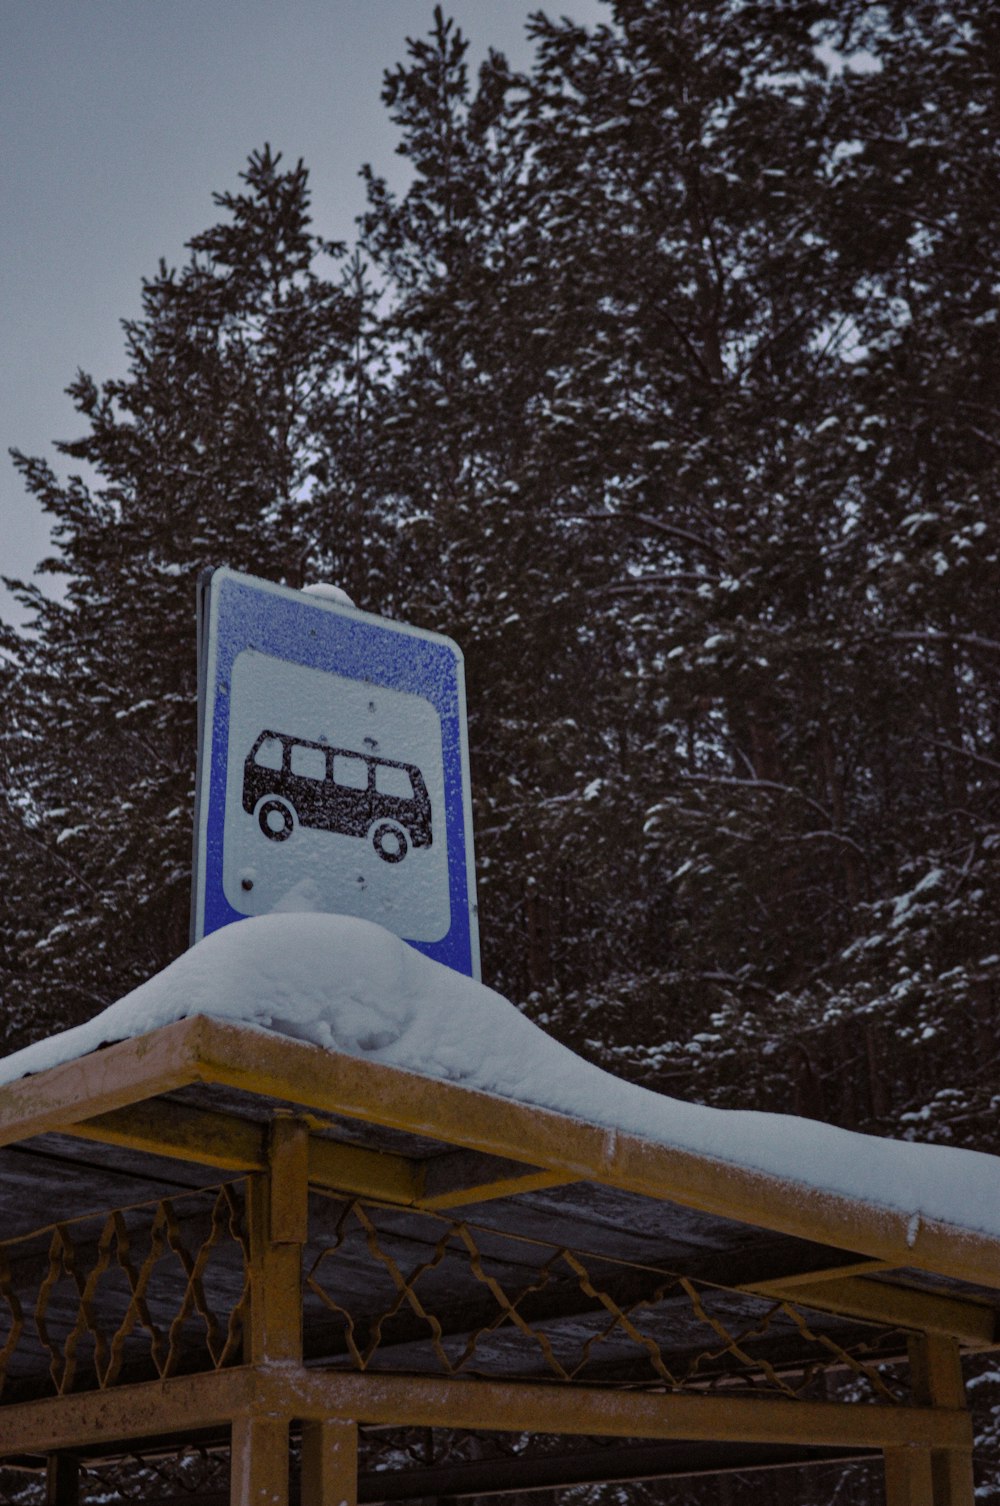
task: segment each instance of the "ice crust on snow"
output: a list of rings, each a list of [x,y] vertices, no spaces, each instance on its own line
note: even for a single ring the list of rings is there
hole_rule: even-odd
[[[972,1151],[874,1138],[786,1115],[720,1110],[686,1103],[618,1079],[552,1039],[495,991],[427,958],[389,932],[367,920],[339,915],[298,913],[261,915],[218,930],[93,1020],[0,1059],[0,1084],[83,1056],[104,1044],[140,1035],[197,1013],[247,1024],[337,1051],[544,1108],[738,1166],[755,1169],[800,1186],[805,1196],[844,1195],[906,1216],[914,1230],[927,1218],[1000,1237],[1000,1158]]]

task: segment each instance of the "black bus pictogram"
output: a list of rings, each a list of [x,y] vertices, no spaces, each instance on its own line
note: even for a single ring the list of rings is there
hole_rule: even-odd
[[[429,847],[432,842],[431,804],[423,774],[415,765],[265,730],[258,735],[244,763],[243,808],[256,818],[262,834],[271,841],[285,841],[298,826],[371,839],[376,854],[387,863],[398,863],[404,859],[410,846]]]

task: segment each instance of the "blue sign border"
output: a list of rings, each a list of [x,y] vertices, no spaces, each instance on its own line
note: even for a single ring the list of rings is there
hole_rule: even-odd
[[[426,697],[434,706],[441,721],[451,929],[437,942],[407,941],[418,951],[474,979],[480,976],[463,667],[462,653],[453,640],[222,568],[207,574],[201,618],[198,799],[195,843],[194,940],[245,917],[228,903],[222,885],[231,674],[238,653],[251,648],[287,662]]]

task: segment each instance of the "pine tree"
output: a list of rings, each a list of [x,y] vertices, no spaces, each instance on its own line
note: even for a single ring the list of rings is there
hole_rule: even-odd
[[[413,181],[398,197],[372,169],[359,248],[333,282],[315,271],[328,247],[308,229],[306,175],[265,152],[251,157],[243,193],[218,197],[227,219],[191,242],[191,262],[146,284],[143,318],[127,328],[129,376],[101,388],[82,375],[71,389],[89,433],[61,451],[99,471],[95,490],[22,457],[26,484],[51,512],[67,603],[21,588],[35,615],[29,633],[3,632],[2,822],[10,868],[2,952],[10,1044],[89,1014],[177,954],[186,935],[194,706],[193,593],[199,568],[223,562],[297,585],[309,569],[337,578],[362,606],[452,633],[466,649],[486,976],[568,1043],[649,1086],[724,1106],[790,1110],[869,1130],[995,1148],[1000,955],[997,538],[997,21],[990,7],[908,0],[746,4],[738,0],[612,0],[601,28],[534,16],[535,67],[520,77],[494,52],[470,81],[465,40],[440,9],[384,85]]]
[[[595,684],[594,705],[626,687],[625,741],[615,749],[611,719],[588,718],[588,732],[624,798],[600,858],[606,888],[628,897],[625,915],[604,907],[624,965],[559,971],[548,1020],[656,1086],[671,1079],[714,1101],[789,1108],[898,1131],[911,1122],[920,1082],[941,1072],[942,1023],[954,1014],[955,1068],[994,1027],[992,889],[982,870],[991,839],[993,705],[990,614],[996,561],[986,543],[983,499],[994,456],[968,405],[983,413],[990,384],[991,211],[970,202],[992,171],[987,20],[971,31],[961,19],[903,6],[891,30],[820,5],[759,12],[728,5],[622,3],[612,26],[591,35],[569,23],[537,22],[540,57],[525,112],[534,248],[524,258],[545,308],[546,370],[558,375],[555,401],[536,398],[535,443],[554,482],[577,455],[592,537],[606,542],[585,612],[612,673]],[[896,288],[926,276],[921,221],[939,224],[937,277],[922,324],[900,324]],[[919,969],[875,939],[928,874],[912,913],[931,923]],[[867,48],[880,72],[826,73],[816,49],[824,37]],[[989,1094],[974,1109],[946,1082],[938,1119],[956,1102],[955,1134],[982,1136]],[[930,486],[956,491],[951,516],[915,519],[913,499]],[[936,1040],[922,1061],[901,1067],[892,1046],[902,1041]],[[935,159],[916,128],[937,110]],[[927,547],[932,522],[962,565]],[[941,428],[913,420],[934,393]],[[921,172],[903,170],[912,142],[923,152]],[[566,820],[587,821],[586,801],[566,803]],[[951,62],[931,89],[928,78],[944,48]],[[640,906],[627,861],[647,874]],[[965,337],[949,340],[955,296]],[[980,1079],[992,1082],[992,1048]]]
[[[584,723],[576,716],[590,679],[592,647],[568,604],[579,564],[566,549],[562,517],[570,502],[545,468],[552,454],[538,443],[539,392],[547,383],[542,345],[531,333],[542,319],[525,265],[525,217],[531,206],[514,99],[523,85],[496,53],[487,57],[474,90],[468,80],[463,36],[437,10],[430,39],[411,42],[409,61],[387,75],[384,97],[401,131],[401,151],[412,162],[413,182],[400,201],[371,173],[364,244],[389,305],[385,331],[397,368],[378,429],[382,471],[397,514],[396,590],[389,595],[399,613],[456,635],[467,658],[486,964],[490,977],[517,995],[558,975],[557,952],[574,944],[556,920],[557,890],[574,884],[559,804],[585,785]]]
[[[992,731],[990,595],[995,561],[984,548],[981,480],[961,481],[952,577],[925,550],[908,497],[925,485],[929,430],[915,447],[911,414],[940,386],[939,413],[966,413],[957,373],[975,370],[980,416],[992,374],[985,335],[949,343],[947,305],[966,279],[981,291],[969,328],[988,329],[989,213],[966,202],[946,213],[979,228],[948,243],[932,299],[941,317],[899,332],[898,291],[918,270],[911,226],[957,192],[944,166],[951,142],[966,162],[958,182],[980,186],[989,176],[985,102],[966,131],[956,118],[971,79],[989,76],[962,20],[904,6],[892,22],[825,4],[773,8],[620,0],[604,29],[534,19],[538,66],[522,80],[492,57],[471,89],[461,39],[441,16],[385,87],[415,179],[399,203],[372,174],[365,246],[392,305],[386,329],[396,367],[379,426],[380,490],[396,513],[394,610],[457,633],[468,647],[489,976],[566,1038],[658,1086],[668,1080],[719,1103],[749,1102],[900,1130],[932,1062],[899,1069],[891,1041],[933,1039],[948,1006],[928,977],[990,952],[984,918],[993,898],[969,852],[988,853]],[[925,875],[940,870],[945,895],[908,1023],[885,1001],[904,996],[896,963],[879,979],[882,922]],[[933,95],[924,78],[946,48],[936,159],[916,174],[898,161]],[[963,418],[956,476],[993,463],[981,426]],[[966,989],[981,1035],[993,1028],[993,988],[980,968]],[[823,64],[819,44],[867,50],[869,72]],[[957,762],[975,807],[970,826],[944,816],[958,801]],[[928,806],[953,834],[928,848]],[[980,919],[954,914],[964,884]],[[946,604],[954,580],[971,585],[957,608]],[[912,912],[928,919],[932,883]]]
[[[188,820],[192,687],[162,656],[189,663],[191,578],[201,563],[225,561],[294,583],[312,565],[335,574],[362,605],[455,633],[467,651],[488,976],[567,1039],[641,1079],[721,1103],[781,1107],[896,1132],[988,1137],[996,1012],[993,851],[996,798],[992,391],[995,131],[990,16],[926,5],[748,7],[725,0],[617,0],[596,31],[535,17],[536,68],[520,78],[494,53],[470,83],[464,39],[440,11],[384,87],[414,178],[398,199],[372,171],[361,249],[336,285],[310,270],[321,247],[305,228],[305,173],[253,158],[245,194],[219,199],[230,219],[193,242],[192,264],[149,284],[124,384],[73,389],[91,433],[67,452],[94,463],[108,483],[93,494],[25,460],[27,483],[50,506],[73,587],[65,609],[35,596],[36,638],[9,639],[7,781],[17,912],[42,917],[36,960],[20,924],[7,966],[64,972],[86,926],[108,947],[107,905],[125,906],[118,958],[90,974],[98,1001],[179,947],[187,839],[139,853],[106,789],[128,785],[147,831]],[[142,862],[155,877],[157,941],[141,940]]]
[[[876,63],[875,70],[841,79],[834,101],[841,141],[830,233],[854,279],[855,301],[845,310],[858,342],[852,371],[856,421],[844,438],[857,452],[859,528],[866,540],[866,587],[875,618],[868,648],[884,686],[884,704],[870,722],[869,826],[874,828],[876,881],[870,905],[856,916],[857,939],[830,973],[828,1008],[860,1018],[871,1068],[898,1081],[874,1112],[896,1132],[995,1146],[996,1024],[1000,999],[994,851],[998,803],[996,603],[999,555],[994,510],[999,448],[995,440],[997,235],[996,198],[984,189],[997,175],[996,19],[987,7],[891,6],[877,20],[862,8],[854,39]]]
[[[202,568],[223,563],[297,585],[313,538],[308,526],[308,494],[317,464],[317,409],[344,376],[360,316],[357,292],[317,273],[316,258],[332,250],[309,229],[307,173],[301,163],[287,171],[268,147],[249,159],[242,193],[216,196],[227,218],[190,242],[192,256],[180,273],[162,266],[143,288],[143,317],[125,326],[128,374],[101,387],[81,373],[69,389],[88,432],[58,449],[68,458],[87,462],[101,478],[93,491],[78,479],[62,481],[45,461],[16,456],[29,490],[51,515],[57,553],[42,568],[67,576],[66,600],[54,603],[34,585],[17,588],[33,617],[27,633],[5,632],[4,731],[6,823],[12,831],[14,883],[7,922],[18,938],[4,960],[7,1045],[89,1016],[177,955],[186,946],[195,741],[195,586]]]

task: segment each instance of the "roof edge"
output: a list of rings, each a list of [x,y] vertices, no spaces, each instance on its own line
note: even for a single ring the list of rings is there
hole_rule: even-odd
[[[206,1016],[194,1016],[157,1028],[146,1034],[113,1043],[82,1056],[0,1086],[0,1147],[42,1134],[68,1128],[74,1124],[112,1110],[127,1107],[198,1081],[205,1026],[210,1023]]]
[[[689,1206],[696,1209],[888,1262],[893,1267],[915,1267],[1000,1290],[1000,1240],[973,1227],[954,1225],[854,1199],[733,1162],[724,1161],[528,1104],[284,1037],[270,1035],[263,1044],[260,1031],[206,1017],[199,1045],[202,1080],[292,1101],[308,1107],[418,1134],[443,1142]]]
[[[0,1146],[73,1127],[88,1119],[197,1083],[215,1084],[423,1136],[450,1146],[469,1149],[656,1198],[886,1262],[889,1266],[918,1268],[1000,1290],[1000,1239],[973,1228],[920,1217],[824,1190],[751,1167],[674,1147],[547,1109],[278,1035],[260,1028],[197,1014],[0,1087]]]

